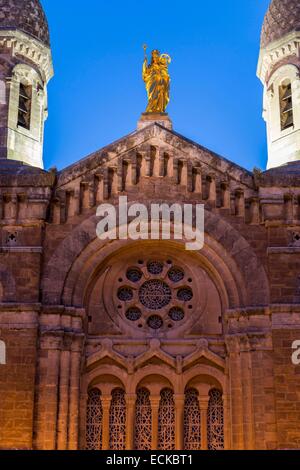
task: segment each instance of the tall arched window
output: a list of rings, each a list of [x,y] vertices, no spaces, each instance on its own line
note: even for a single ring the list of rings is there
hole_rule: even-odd
[[[209,394],[210,398],[208,408],[208,422],[207,426],[208,436],[208,450],[224,450],[224,410],[222,392],[216,389],[212,389]]]
[[[86,450],[102,450],[102,427],[103,413],[101,399],[101,393],[98,389],[94,389],[89,392],[88,397],[87,407],[86,426]]]
[[[28,86],[23,84],[24,83],[20,83],[19,93],[18,116],[18,126],[25,128],[29,130],[30,130],[31,116],[32,93],[32,86]]]
[[[135,449],[140,450],[151,450],[152,438],[152,412],[150,398],[150,393],[147,389],[143,388],[137,391],[136,407],[135,428]]]
[[[199,403],[197,390],[193,389],[186,390],[185,398],[184,417],[184,450],[201,450],[201,415]]]
[[[126,444],[126,407],[125,394],[124,390],[118,388],[112,391],[112,398],[110,410],[110,450],[125,450]]]
[[[286,80],[279,88],[280,109],[281,127],[282,131],[294,125],[293,106],[292,88],[290,80]]]
[[[164,389],[161,393],[160,405],[159,410],[159,425],[158,446],[159,450],[175,450],[175,410],[174,395],[172,389]]]

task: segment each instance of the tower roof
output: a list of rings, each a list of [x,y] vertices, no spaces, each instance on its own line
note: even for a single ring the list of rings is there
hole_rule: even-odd
[[[39,0],[0,0],[0,30],[6,29],[19,30],[30,35],[38,40],[48,46],[50,45],[49,31],[46,16],[41,5]]]
[[[272,0],[264,20],[261,37],[261,47],[264,48],[274,41],[278,40],[287,34],[294,31],[300,31],[300,0]]]

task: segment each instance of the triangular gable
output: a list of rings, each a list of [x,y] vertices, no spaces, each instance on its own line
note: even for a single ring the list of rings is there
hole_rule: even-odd
[[[148,145],[160,146],[164,147],[165,151],[172,153],[178,158],[187,159],[195,165],[199,164],[204,166],[208,172],[213,172],[217,175],[225,175],[248,187],[253,187],[253,175],[247,170],[185,137],[156,123],[153,123],[143,129],[134,132],[101,149],[63,170],[58,174],[57,187],[61,187],[77,178],[84,178],[88,173],[93,173],[105,165],[118,165],[118,160],[123,157],[130,156],[131,152],[138,151],[145,151]]]

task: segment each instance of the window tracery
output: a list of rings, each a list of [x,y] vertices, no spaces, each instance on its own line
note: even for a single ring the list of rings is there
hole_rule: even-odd
[[[188,318],[186,310],[190,312],[193,308],[192,301],[194,297],[192,286],[193,279],[188,272],[170,259],[160,260],[155,260],[151,259],[147,261],[140,259],[135,264],[131,264],[125,271],[125,275],[129,284],[125,285],[123,274],[119,275],[116,304],[119,311],[126,320],[140,329],[145,328],[156,331],[175,327]]]
[[[220,450],[224,449],[224,410],[222,392],[216,389],[212,389],[209,394],[210,396],[208,408],[208,421],[207,425],[208,437],[208,446],[209,450]]]
[[[150,398],[150,392],[144,388],[137,391],[137,397],[136,403],[135,422],[135,449],[140,450],[151,450],[152,438],[152,412]]]
[[[185,398],[184,417],[184,450],[201,450],[201,413],[199,403],[197,390],[193,389],[186,390]]]
[[[88,394],[87,410],[86,421],[86,450],[102,450],[102,429],[103,413],[101,399],[101,392],[97,389],[92,389]]]
[[[161,396],[159,410],[159,418],[158,441],[158,446],[159,450],[175,450],[175,410],[174,395],[172,389],[165,389],[161,391]]]
[[[112,398],[110,410],[110,450],[125,450],[126,440],[126,409],[125,394],[124,390],[118,388],[112,391]]]

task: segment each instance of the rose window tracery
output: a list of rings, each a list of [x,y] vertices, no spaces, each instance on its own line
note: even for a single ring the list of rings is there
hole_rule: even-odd
[[[126,313],[126,317],[129,321],[133,321],[134,322],[138,320],[142,317],[142,313],[140,309],[135,307],[131,307],[133,308],[129,308]]]
[[[123,275],[119,273],[116,296],[116,308],[122,316],[130,325],[140,329],[144,329],[151,330],[153,333],[165,330],[170,330],[178,326],[188,318],[192,309],[194,308],[193,302],[194,298],[193,285],[193,279],[187,267],[180,267],[177,262],[174,263],[171,258],[159,259],[150,259],[146,260],[140,258],[126,267]]]
[[[119,288],[118,295],[119,300],[127,302],[128,301],[132,300],[133,296],[133,292],[132,289],[125,287],[124,287],[120,289]]]
[[[171,290],[167,284],[159,280],[151,280],[144,283],[141,287],[139,291],[139,298],[142,304],[147,308],[151,310],[159,310],[166,306],[170,303],[172,296]]]
[[[183,280],[185,275],[184,271],[180,268],[176,267],[173,268],[172,267],[168,273],[169,280],[176,283],[181,281]]]
[[[184,311],[182,308],[178,307],[174,307],[170,309],[169,313],[169,317],[174,321],[178,322],[183,320],[185,316]]]

